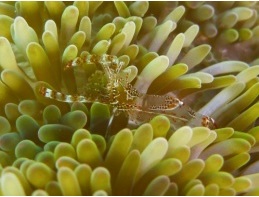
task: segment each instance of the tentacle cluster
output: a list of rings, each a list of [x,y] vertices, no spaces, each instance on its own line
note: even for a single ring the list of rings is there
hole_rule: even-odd
[[[0,191],[2,195],[101,195],[207,195],[250,195],[257,192],[259,173],[251,173],[258,168],[256,163],[249,163],[250,153],[257,149],[258,141],[253,130],[248,134],[236,131],[231,128],[226,128],[211,130],[205,127],[192,127],[184,126],[177,130],[170,129],[170,121],[166,116],[160,115],[155,117],[148,123],[143,124],[134,130],[122,129],[107,142],[102,135],[90,133],[85,127],[95,121],[95,112],[92,108],[99,107],[99,113],[103,114],[106,106],[93,106],[88,112],[83,104],[78,102],[73,104],[70,112],[62,113],[59,108],[54,105],[45,107],[34,101],[27,100],[16,106],[10,103],[5,112],[8,118],[0,117],[1,130],[0,143],[0,159],[2,167],[1,172]],[[15,128],[11,124],[13,116],[19,116],[15,121]]]
[[[259,195],[258,174],[258,115],[259,74],[258,57],[258,2],[148,2],[144,1],[130,2],[103,2],[21,1],[21,2],[0,2],[0,142],[0,195],[7,195],[254,195]],[[136,111],[128,114],[136,129],[126,129],[127,121],[121,114],[113,117],[113,111],[108,107],[119,103],[122,110],[138,106]],[[103,137],[112,118],[114,120],[110,127],[110,136],[109,141]],[[218,124],[216,129],[213,124],[213,119]],[[64,100],[72,103],[61,102],[56,100]],[[169,128],[174,124],[176,128]]]

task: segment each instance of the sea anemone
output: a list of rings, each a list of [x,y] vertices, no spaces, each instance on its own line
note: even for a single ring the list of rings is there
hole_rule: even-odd
[[[245,173],[241,174],[240,170],[250,159],[249,151],[255,143],[255,137],[235,131],[231,128],[212,130],[202,127],[191,128],[186,126],[172,132],[170,128],[170,122],[164,115],[155,117],[150,123],[145,123],[135,130],[123,129],[107,142],[102,135],[92,134],[81,126],[72,133],[72,128],[59,124],[46,124],[39,129],[39,143],[35,143],[35,139],[29,137],[15,141],[13,136],[3,135],[0,140],[13,142],[13,146],[9,144],[2,145],[2,149],[9,150],[7,160],[12,161],[2,169],[1,186],[1,194],[6,195],[31,195],[39,192],[47,195],[95,195],[99,194],[112,195],[228,195],[252,193],[258,186],[258,174]]]
[[[257,3],[245,2],[144,2],[82,2],[0,2],[0,64],[1,70],[0,93],[0,160],[1,164],[0,195],[242,195],[259,195],[257,154],[259,137],[256,122],[258,115],[258,105],[257,101],[259,68],[256,53],[258,42]],[[117,116],[111,107],[112,103],[94,101],[86,104],[81,102],[66,103],[42,94],[42,87],[67,95],[77,95],[86,85],[95,98],[97,94],[96,87],[107,88],[109,82],[97,62],[83,62],[80,68],[65,69],[78,57],[112,55],[122,62],[122,75],[127,74],[127,84],[139,93],[151,95],[173,95],[183,102],[185,106],[177,108],[173,111],[179,120],[184,113],[190,113],[188,105],[193,109],[197,117],[212,117],[215,121],[218,128],[208,128],[196,123],[183,125],[177,128],[164,110],[151,116],[148,121],[138,122],[132,128],[126,116]],[[245,57],[241,55],[242,51],[248,53]]]

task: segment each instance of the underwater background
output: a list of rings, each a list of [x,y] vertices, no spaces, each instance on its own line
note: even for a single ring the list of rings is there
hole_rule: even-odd
[[[72,2],[52,1],[27,1],[13,2],[0,2],[0,175],[0,195],[164,195],[259,195],[259,128],[258,124],[259,110],[258,96],[259,92],[259,3],[249,1],[208,2],[118,1],[113,2],[81,1]],[[115,115],[112,108],[113,104],[108,102],[96,102],[97,93],[96,87],[106,88],[107,78],[94,62],[80,64],[83,75],[76,69],[64,69],[79,57],[95,55],[101,57],[106,54],[116,57],[119,62],[123,62],[122,73],[127,73],[127,85],[147,95],[173,95],[193,110],[195,119],[194,124],[187,123],[178,127],[175,126],[185,112],[185,108],[173,109],[176,123],[169,119],[165,111],[147,117],[144,112],[143,119],[148,121],[137,121],[130,124],[126,114]],[[78,96],[79,88],[88,88],[94,102],[62,102],[53,94],[48,95],[41,91],[43,87],[67,95]],[[214,122],[216,127],[205,126],[201,123],[205,117]]]

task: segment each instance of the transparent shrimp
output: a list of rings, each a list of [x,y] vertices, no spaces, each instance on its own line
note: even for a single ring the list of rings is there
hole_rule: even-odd
[[[128,74],[122,70],[124,63],[122,62],[115,56],[105,54],[103,55],[93,55],[89,54],[81,57],[78,57],[66,65],[65,70],[73,69],[76,81],[78,95],[67,95],[41,86],[40,93],[45,97],[68,103],[79,102],[89,103],[98,102],[110,105],[113,109],[113,114],[109,124],[111,124],[113,117],[123,112],[128,116],[129,123],[137,125],[150,121],[154,117],[160,114],[162,114],[168,117],[174,129],[187,125],[195,127],[196,126],[204,126],[215,130],[216,125],[213,119],[210,117],[197,113],[175,96],[171,94],[159,95],[149,95],[138,92],[128,81]],[[83,66],[85,64],[95,64],[98,69],[87,78],[87,74]]]

